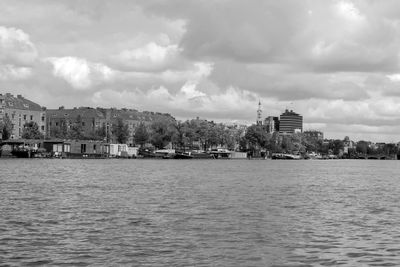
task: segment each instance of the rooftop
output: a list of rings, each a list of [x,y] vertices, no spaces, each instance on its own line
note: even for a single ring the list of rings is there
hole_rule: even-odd
[[[300,115],[296,113],[292,110],[290,110],[286,109],[284,113],[281,114],[281,116],[300,116]]]
[[[0,98],[4,100],[5,108],[13,109],[28,110],[41,111],[43,110],[41,106],[27,99],[26,99],[21,95],[19,95],[15,96],[9,93],[5,93],[7,94],[0,94]]]

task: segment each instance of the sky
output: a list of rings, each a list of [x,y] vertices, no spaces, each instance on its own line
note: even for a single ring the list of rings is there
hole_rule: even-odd
[[[321,130],[327,138],[343,138],[348,135],[352,140],[369,140],[377,142],[400,142],[400,11],[400,1],[392,0],[339,0],[335,1],[305,0],[167,0],[134,0],[58,0],[0,0],[0,93],[20,94],[48,108],[57,108],[62,105],[69,108],[82,106],[128,108],[169,113],[178,119],[184,120],[198,117],[219,122],[255,123],[259,99],[262,103],[263,117],[280,115],[287,108],[301,114],[304,119],[304,129]]]

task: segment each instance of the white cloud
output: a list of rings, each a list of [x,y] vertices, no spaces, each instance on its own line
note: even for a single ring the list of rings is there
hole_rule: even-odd
[[[163,80],[167,82],[188,81],[197,82],[202,79],[209,77],[212,72],[214,68],[214,64],[209,62],[194,62],[190,68],[189,67],[185,70],[181,71],[173,70],[167,70],[161,73],[161,76]]]
[[[364,20],[365,18],[366,17],[362,16],[360,12],[354,4],[354,3],[347,1],[341,1],[337,3],[337,8],[339,15],[343,16],[346,19],[353,22],[360,22]]]
[[[4,87],[27,92],[35,92],[42,105],[56,107],[62,105],[126,106],[137,109],[167,112],[180,118],[201,117],[213,119],[246,119],[253,123],[259,96],[265,108],[264,115],[279,115],[288,103],[294,102],[293,109],[303,115],[306,124],[340,136],[354,134],[359,129],[365,134],[369,131],[379,137],[379,133],[395,132],[400,107],[397,103],[400,98],[400,28],[399,3],[395,1],[341,0],[322,1],[256,0],[250,2],[239,0],[209,1],[182,1],[178,0],[160,1],[88,1],[80,2],[43,0],[39,6],[36,2],[5,0],[0,2],[0,25],[8,25],[0,28],[0,79]]]
[[[44,60],[50,62],[53,66],[53,75],[64,79],[76,89],[86,89],[96,84],[111,80],[114,76],[115,72],[107,66],[101,63],[93,63],[81,58],[69,57],[65,57],[57,58],[54,57]]]
[[[92,100],[95,105],[132,107],[131,106],[142,108],[157,103],[156,108],[154,105],[153,109],[159,111],[173,111],[174,116],[182,117],[195,116],[203,116],[212,119],[234,120],[238,118],[242,120],[248,118],[248,114],[251,113],[250,117],[253,117],[252,110],[256,105],[258,96],[251,92],[231,87],[224,91],[219,93],[209,94],[201,91],[196,83],[188,82],[182,86],[178,92],[174,93],[164,86],[144,92],[137,89],[133,90],[129,90],[117,91],[109,89],[94,93]],[[262,100],[268,105],[273,105],[269,100]]]
[[[156,70],[164,68],[173,62],[178,55],[180,50],[176,44],[163,46],[158,44],[154,42],[150,42],[144,46],[134,49],[129,50],[125,50],[113,57],[122,67],[126,69],[137,70]],[[161,38],[165,41],[162,42],[169,42],[165,36]]]
[[[0,25],[0,63],[16,65],[29,66],[37,59],[38,53],[34,44],[30,40],[30,36],[20,29],[14,28],[8,28]]]
[[[0,80],[6,81],[7,80],[22,80],[31,77],[32,73],[32,69],[27,67],[16,67],[12,65],[0,65]]]

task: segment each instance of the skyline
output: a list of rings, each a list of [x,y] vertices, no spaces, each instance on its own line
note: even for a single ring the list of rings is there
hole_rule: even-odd
[[[343,138],[348,135],[354,140],[366,140],[388,142],[400,142],[400,57],[400,15],[395,12],[400,6],[398,1],[288,1],[153,1],[51,1],[47,0],[23,1],[2,0],[0,4],[0,75],[1,91],[23,96],[48,108],[89,106],[128,108],[169,113],[178,119],[203,118],[220,122],[235,121],[248,124],[255,123],[258,100],[263,104],[263,117],[279,116],[287,107],[304,116],[304,129],[321,130],[327,138]]]

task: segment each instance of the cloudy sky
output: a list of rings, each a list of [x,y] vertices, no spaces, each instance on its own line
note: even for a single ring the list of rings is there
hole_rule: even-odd
[[[23,95],[48,108],[83,106],[122,107],[170,113],[180,119],[199,117],[219,121],[236,121],[250,124],[255,121],[258,99],[262,102],[264,116],[281,114],[288,107],[304,116],[305,129],[321,129],[327,138],[343,138],[346,134],[355,140],[367,139],[374,141],[400,141],[400,12],[400,1],[346,0],[331,1],[309,0],[300,1],[272,0],[184,0],[152,1],[117,0],[113,1],[91,0],[40,1],[0,0],[0,91]]]

